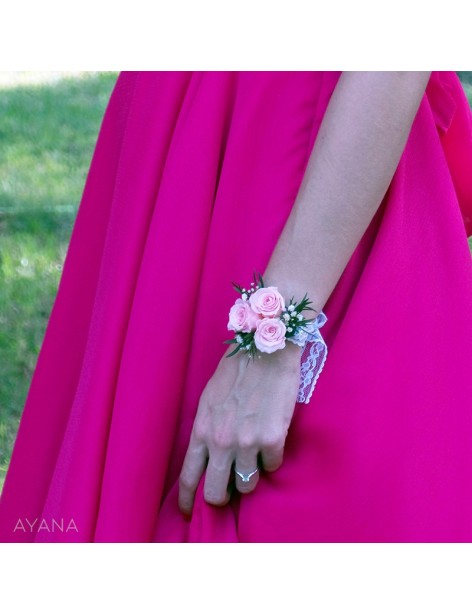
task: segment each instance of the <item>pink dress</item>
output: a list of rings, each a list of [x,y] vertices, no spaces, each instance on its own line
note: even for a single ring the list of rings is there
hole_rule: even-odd
[[[205,503],[201,480],[191,520],[184,519],[177,507],[178,478],[199,398],[227,345],[227,315],[235,297],[231,282],[250,283],[254,269],[263,272],[294,202],[326,108],[340,72],[121,72],[106,110],[73,231],[60,283],[28,394],[0,504],[0,539],[6,541],[147,542],[157,541],[344,542],[472,542],[472,261],[466,237],[472,234],[472,130],[469,106],[455,72],[433,73],[389,190],[324,308],[328,320],[321,331],[329,349],[326,362],[309,404],[297,403],[281,469],[263,474],[252,495],[234,495],[230,504],[220,509]]]

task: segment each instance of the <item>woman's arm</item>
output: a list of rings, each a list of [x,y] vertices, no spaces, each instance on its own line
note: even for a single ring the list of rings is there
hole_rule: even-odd
[[[403,151],[411,126],[427,84],[431,72],[343,72],[340,77],[326,111],[294,205],[263,276],[265,285],[276,285],[284,296],[294,296],[297,301],[307,292],[317,312],[322,309],[340,277],[358,243],[383,199]]]
[[[341,275],[356,246],[381,202],[396,168],[429,77],[427,72],[348,72],[341,75],[329,103],[294,205],[263,276],[265,285],[276,285],[284,296],[293,296],[299,301],[306,292],[317,310],[321,310]],[[224,505],[229,499],[228,485],[233,464],[238,471],[250,474],[257,465],[259,456],[266,471],[275,471],[282,463],[285,440],[295,407],[300,375],[300,347],[288,343],[282,351],[261,355],[261,359],[248,364],[246,358],[237,355],[227,360],[232,347],[224,354],[201,396],[179,482],[179,507],[185,514],[191,512],[197,486],[205,470],[204,497],[209,504]],[[258,473],[247,483],[236,474],[235,483],[240,493],[249,492],[256,487],[259,477]]]

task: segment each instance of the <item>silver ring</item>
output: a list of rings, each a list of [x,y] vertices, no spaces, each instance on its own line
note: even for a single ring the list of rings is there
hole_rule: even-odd
[[[258,471],[258,467],[256,467],[253,471],[246,474],[239,471],[235,469],[235,473],[241,478],[242,482],[249,482],[252,476],[256,474]]]

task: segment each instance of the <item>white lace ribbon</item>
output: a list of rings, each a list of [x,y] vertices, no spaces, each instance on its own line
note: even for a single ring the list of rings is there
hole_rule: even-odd
[[[309,402],[319,376],[325,363],[327,355],[327,346],[319,330],[327,321],[326,315],[321,310],[316,319],[310,322],[297,332],[293,337],[287,338],[287,340],[292,342],[303,348],[301,359],[301,365],[300,384],[296,402],[307,404]]]

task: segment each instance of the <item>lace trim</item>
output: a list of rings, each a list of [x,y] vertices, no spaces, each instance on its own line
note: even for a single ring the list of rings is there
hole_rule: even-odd
[[[293,337],[286,339],[304,348],[303,349],[301,360],[300,384],[296,402],[307,404],[309,402],[320,374],[326,361],[327,355],[327,346],[318,329],[322,327],[327,321],[326,315],[321,311],[313,322],[308,324]]]

